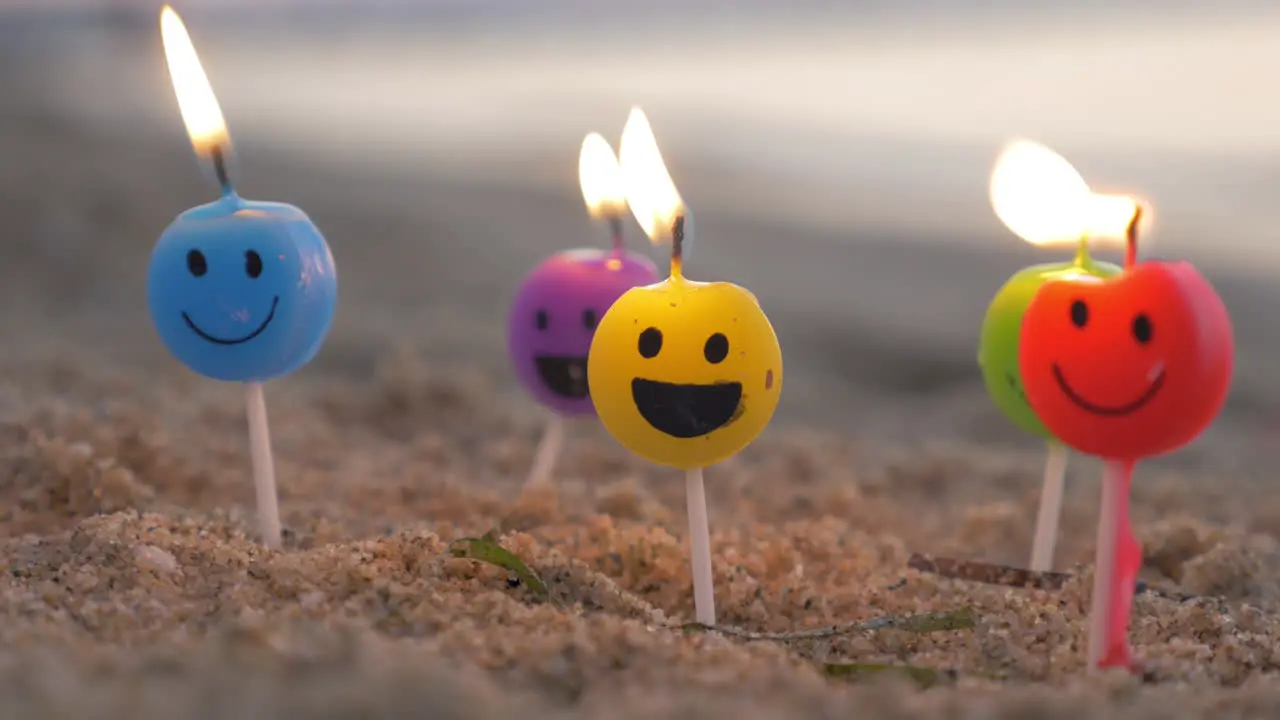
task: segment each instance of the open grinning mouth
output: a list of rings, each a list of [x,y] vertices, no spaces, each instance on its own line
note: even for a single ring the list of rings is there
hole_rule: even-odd
[[[1087,400],[1078,394],[1070,385],[1065,378],[1059,366],[1054,362],[1052,369],[1056,382],[1066,397],[1079,407],[1091,413],[1104,416],[1123,416],[1136,411],[1148,403],[1159,391],[1164,385],[1165,373],[1162,368],[1151,382],[1145,392],[1135,400],[1121,406],[1108,406],[1098,405]]]
[[[556,394],[566,398],[577,399],[585,398],[590,394],[587,377],[587,358],[572,356],[535,356],[534,361],[539,376],[546,387]]]
[[[675,384],[637,378],[632,380],[632,393],[635,404],[642,417],[656,430],[673,437],[685,439],[703,436],[729,424],[740,415],[742,384],[737,382],[706,384]]]
[[[230,339],[220,338],[211,335],[199,328],[186,312],[182,311],[182,317],[189,328],[200,337],[211,343],[222,345],[235,345],[247,342],[261,334],[273,320],[278,304],[279,296],[274,296],[272,302],[270,310],[263,322],[254,330],[244,337]]]

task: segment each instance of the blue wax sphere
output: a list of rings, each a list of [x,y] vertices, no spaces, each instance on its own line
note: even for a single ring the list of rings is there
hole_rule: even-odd
[[[337,280],[333,257],[323,237],[304,212],[289,204],[249,201],[232,194],[184,212],[163,232],[153,251],[148,272],[148,302],[154,325],[169,351],[192,370],[207,377],[222,381],[259,382],[287,374],[308,363],[323,344],[336,308]]]

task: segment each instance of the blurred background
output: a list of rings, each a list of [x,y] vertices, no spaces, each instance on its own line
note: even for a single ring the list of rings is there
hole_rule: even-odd
[[[557,0],[283,1],[177,1],[221,103],[237,147],[238,184],[243,194],[302,205],[328,235],[342,276],[342,299],[333,337],[309,372],[313,378],[362,376],[395,344],[412,346],[434,362],[486,368],[513,393],[502,347],[506,306],[522,274],[540,258],[562,247],[606,243],[606,230],[587,219],[577,185],[577,151],[584,133],[598,130],[615,143],[632,104],[645,107],[674,178],[699,221],[688,272],[696,278],[733,280],[754,290],[777,327],[788,363],[782,417],[862,428],[1018,437],[984,400],[974,359],[981,313],[1003,280],[1022,265],[1068,259],[1068,251],[1032,249],[1006,231],[990,212],[986,183],[997,152],[1012,137],[1032,137],[1065,154],[1097,189],[1136,192],[1155,207],[1144,255],[1193,259],[1220,288],[1238,325],[1240,362],[1230,412],[1241,418],[1267,418],[1280,395],[1273,386],[1275,276],[1280,270],[1275,189],[1280,183],[1280,6],[1268,0],[873,0],[867,1]],[[0,161],[5,218],[4,329],[26,349],[48,341],[124,367],[172,368],[146,320],[141,281],[151,243],[175,214],[214,195],[192,159],[165,69],[154,3],[99,0],[0,0]],[[647,242],[630,222],[632,243]]]

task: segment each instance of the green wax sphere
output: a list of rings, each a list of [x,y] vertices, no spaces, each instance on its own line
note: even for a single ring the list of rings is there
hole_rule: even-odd
[[[1122,269],[1109,263],[1095,262],[1081,252],[1074,261],[1042,264],[1027,267],[1012,276],[999,290],[988,307],[981,330],[978,361],[988,392],[1004,414],[1019,427],[1028,432],[1047,439],[1053,438],[1026,400],[1019,370],[1018,351],[1021,323],[1026,310],[1040,288],[1049,280],[1085,275],[1105,278],[1119,275]]]

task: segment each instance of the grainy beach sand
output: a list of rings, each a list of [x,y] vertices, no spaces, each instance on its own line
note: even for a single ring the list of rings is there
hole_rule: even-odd
[[[781,310],[776,317],[788,356],[788,403],[776,424],[747,452],[707,472],[719,622],[751,631],[782,632],[971,607],[977,627],[924,634],[892,630],[847,633],[819,641],[752,641],[680,628],[692,615],[681,479],[630,457],[591,423],[576,424],[552,490],[521,494],[541,415],[513,390],[500,348],[503,291],[554,239],[462,278],[486,253],[460,237],[538,227],[544,196],[506,188],[469,189],[444,177],[406,187],[389,178],[358,180],[359,192],[336,192],[333,173],[281,155],[245,156],[249,189],[302,204],[331,237],[342,276],[341,308],[331,341],[312,366],[267,388],[287,548],[268,552],[255,543],[243,410],[238,389],[195,378],[166,356],[145,316],[142,280],[149,246],[174,213],[208,196],[177,133],[161,138],[85,125],[56,112],[35,87],[7,78],[0,120],[0,217],[4,218],[0,329],[0,557],[9,571],[0,587],[0,706],[5,717],[200,718],[282,717],[585,718],[671,717],[1260,718],[1280,715],[1280,505],[1272,488],[1275,453],[1247,387],[1211,436],[1182,454],[1139,469],[1134,506],[1151,592],[1136,599],[1132,636],[1148,675],[1089,677],[1081,666],[1099,467],[1073,459],[1058,564],[1077,575],[1059,590],[1025,590],[948,580],[906,568],[913,551],[1021,565],[1028,551],[1041,459],[1038,449],[1007,429],[981,393],[969,349],[925,351],[875,325],[837,333],[837,321]],[[496,568],[448,555],[449,542],[497,529],[503,546],[521,556],[549,587],[545,597]],[[936,669],[942,681],[926,690],[898,675],[852,682],[823,673],[832,663],[899,664]]]

